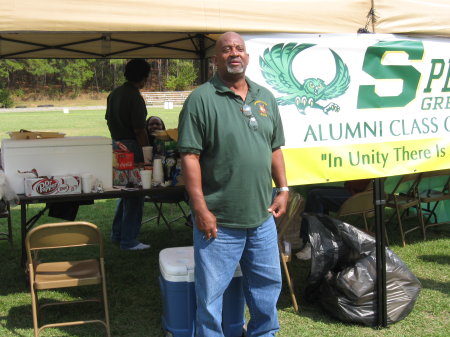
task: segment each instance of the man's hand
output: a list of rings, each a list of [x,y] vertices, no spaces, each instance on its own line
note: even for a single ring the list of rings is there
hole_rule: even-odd
[[[268,212],[272,213],[274,217],[278,218],[286,212],[287,204],[288,200],[289,192],[285,191],[286,192],[280,192],[275,198],[271,206],[268,208]]]
[[[208,240],[212,238],[216,238],[217,236],[217,226],[216,219],[215,215],[208,210],[197,213],[195,216],[196,225],[199,230],[204,233],[204,237]]]

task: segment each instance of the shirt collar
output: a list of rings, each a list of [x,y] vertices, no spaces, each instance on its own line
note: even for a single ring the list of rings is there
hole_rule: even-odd
[[[215,88],[217,92],[224,93],[231,92],[234,96],[235,94],[232,90],[228,88],[220,78],[217,73],[216,73],[211,80],[211,82]],[[248,85],[249,89],[246,100],[247,102],[250,98],[252,100],[258,96],[259,90],[258,86],[246,76],[245,79]]]

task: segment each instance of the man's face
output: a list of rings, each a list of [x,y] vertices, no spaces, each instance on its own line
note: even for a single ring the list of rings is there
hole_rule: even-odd
[[[219,73],[224,74],[244,74],[249,60],[249,56],[246,51],[245,44],[243,40],[238,34],[234,33],[229,33],[223,35],[217,43],[216,50],[215,63],[218,68]]]

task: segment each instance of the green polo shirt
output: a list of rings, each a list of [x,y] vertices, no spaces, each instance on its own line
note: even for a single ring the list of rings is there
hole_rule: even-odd
[[[138,89],[130,83],[126,82],[121,86],[113,90],[107,98],[107,109],[105,117],[112,139],[116,140],[127,139],[136,139],[134,129],[145,129],[147,112],[145,102]]]
[[[223,84],[217,74],[209,81],[193,91],[186,101],[180,114],[178,131],[179,131],[178,147],[180,152],[200,154],[203,191],[208,208],[217,218],[217,224],[228,227],[251,228],[261,225],[270,215],[267,210],[271,203],[272,189],[271,163],[273,150],[285,144],[282,124],[278,108],[274,97],[270,91],[246,78],[249,88],[245,102],[237,95]],[[249,105],[259,127],[256,131],[249,127],[249,118],[242,113],[243,104]]]

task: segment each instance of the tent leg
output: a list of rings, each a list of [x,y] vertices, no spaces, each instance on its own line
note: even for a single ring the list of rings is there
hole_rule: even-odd
[[[374,200],[375,214],[376,236],[376,263],[377,279],[376,283],[377,297],[377,323],[378,327],[387,327],[387,306],[386,283],[386,255],[385,250],[386,250],[384,218],[384,206],[385,202],[384,191],[384,178],[376,178],[374,181]]]

